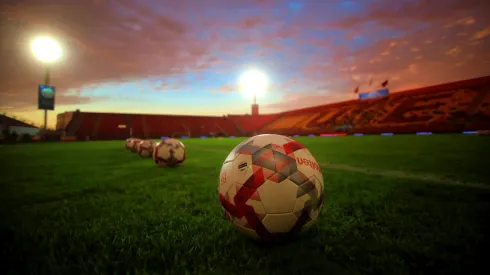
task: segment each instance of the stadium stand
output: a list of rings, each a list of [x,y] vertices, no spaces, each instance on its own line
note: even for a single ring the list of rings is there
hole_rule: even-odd
[[[147,129],[145,117],[144,115],[133,114],[135,115],[130,115],[128,118],[128,122],[130,126],[130,128],[132,132],[130,134],[133,136],[142,137],[146,137],[147,135]]]
[[[78,140],[107,140],[124,139],[130,136],[135,136],[147,138],[159,138],[163,136],[188,136],[195,137],[212,135],[239,136],[243,134],[232,121],[226,117],[200,116],[157,115],[147,114],[128,114],[106,113],[86,113],[78,111],[74,112],[68,112],[58,115],[57,129],[65,132],[65,136],[76,136]]]
[[[253,116],[247,115],[228,115],[228,118],[239,127],[240,130],[248,135],[261,130],[266,124],[272,121],[280,116],[280,114],[268,114],[266,115]]]
[[[95,140],[124,139],[130,136],[149,138],[158,138],[162,136],[182,136],[197,137],[205,135],[245,136],[260,133],[277,133],[289,135],[299,134],[346,133],[354,133],[373,134],[386,132],[401,133],[428,132],[450,132],[490,130],[490,76],[395,93],[386,98],[362,101],[354,100],[284,112],[277,114],[255,115],[200,116],[137,114],[86,113],[78,111],[58,114],[57,129],[62,130],[68,135],[76,136],[78,140]]]
[[[407,133],[428,131],[433,132],[453,132],[469,130],[490,129],[490,116],[488,112],[488,102],[490,95],[490,77],[484,77],[475,79],[445,84],[413,90],[391,94],[388,98],[364,102],[356,100],[291,111],[283,113],[280,118],[266,125],[261,131],[265,133],[302,134],[315,134],[339,132],[378,133],[388,132]]]

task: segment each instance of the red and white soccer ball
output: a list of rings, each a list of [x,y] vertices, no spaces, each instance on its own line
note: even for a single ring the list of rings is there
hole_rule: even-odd
[[[129,138],[125,140],[125,147],[127,150],[131,150],[132,145],[133,141],[134,138]]]
[[[225,160],[221,169],[218,190],[221,203],[225,211],[225,215],[239,232],[253,239],[269,240],[308,229],[317,220],[324,201],[324,185],[322,173],[317,161],[305,147],[296,141],[285,136],[268,134],[251,137],[235,147]]]
[[[170,138],[162,141],[156,145],[153,154],[153,159],[156,165],[160,167],[173,167],[185,161],[186,155],[186,150],[184,144],[180,141],[176,139]]]
[[[143,140],[137,138],[133,138],[131,141],[130,146],[130,151],[134,153],[137,153],[137,147],[139,143],[143,141]]]
[[[143,158],[147,158],[152,156],[154,148],[155,148],[156,144],[157,143],[153,140],[145,140],[137,144],[137,154]]]

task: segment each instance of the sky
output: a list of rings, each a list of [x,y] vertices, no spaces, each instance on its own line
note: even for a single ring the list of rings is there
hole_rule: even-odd
[[[29,46],[33,38],[44,34],[56,38],[62,45],[64,57],[51,66],[51,84],[56,87],[56,108],[48,113],[50,126],[54,126],[57,113],[79,109],[83,111],[207,115],[241,114],[250,113],[251,98],[240,91],[238,80],[243,73],[254,68],[268,75],[268,91],[257,99],[261,113],[271,113],[357,98],[354,90],[359,84],[361,92],[377,88],[387,78],[391,92],[490,75],[490,1],[476,0],[354,0],[350,1],[332,0],[174,0],[7,0],[0,3],[0,55],[0,77],[4,87],[0,92],[0,111],[37,123],[43,122],[43,112],[37,109],[37,85],[43,82],[44,65],[33,57]]]

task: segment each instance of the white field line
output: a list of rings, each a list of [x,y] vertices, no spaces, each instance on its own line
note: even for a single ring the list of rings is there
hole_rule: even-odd
[[[461,181],[459,180],[444,178],[436,175],[430,174],[424,174],[414,173],[396,170],[386,170],[372,169],[344,164],[327,163],[323,162],[318,164],[323,168],[360,173],[368,175],[376,175],[384,177],[394,178],[401,179],[422,181],[434,184],[468,187],[480,189],[490,189],[490,185],[486,185],[481,183]],[[194,146],[185,146],[189,149],[194,150],[214,152],[227,154],[230,152],[224,150]]]

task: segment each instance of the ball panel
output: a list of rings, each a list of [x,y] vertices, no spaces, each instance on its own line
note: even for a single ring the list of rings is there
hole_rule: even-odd
[[[239,225],[244,228],[247,228],[256,232],[260,236],[266,237],[270,234],[263,225],[261,220],[266,216],[263,214],[255,214],[252,206],[246,205],[240,208],[240,209],[230,204],[224,204],[227,206],[224,206],[225,212],[229,213],[226,215],[233,225]]]
[[[239,143],[229,154],[225,159],[224,163],[233,161],[240,153],[239,152],[242,146],[243,146],[248,143],[249,143],[252,138],[249,138]]]
[[[169,150],[166,148],[164,148],[168,146],[166,143],[161,143],[157,145],[155,151],[155,155],[158,160],[161,160],[165,162],[169,159],[171,155],[170,150]]]
[[[141,157],[146,158],[151,156],[153,152],[153,147],[150,142],[146,141],[142,141],[144,142],[139,143],[137,147],[138,147],[138,153]]]
[[[291,139],[287,139],[290,140],[285,144],[283,145],[285,152],[285,154],[290,155],[293,153],[294,153],[297,151],[304,150],[306,149],[303,145],[298,142]]]
[[[232,162],[228,162],[232,165],[229,166],[229,174],[232,174],[232,177],[236,180],[235,182],[239,184],[244,184],[254,173],[255,172],[251,164],[252,164],[252,159],[250,155],[240,154],[238,154]]]
[[[233,223],[232,222],[233,227],[239,232],[244,235],[252,239],[259,240],[257,239],[261,239],[260,238],[256,231],[252,229],[248,228],[246,228],[237,224]]]
[[[138,152],[137,151],[137,147],[140,142],[142,142],[142,140],[141,139],[133,138],[130,145],[130,151],[134,153]]]
[[[218,190],[219,194],[225,196],[230,188],[234,185],[237,180],[235,176],[236,174],[237,173],[232,173],[233,171],[232,169],[233,163],[228,162],[228,163],[223,164],[221,169],[220,176],[220,181],[218,185]]]
[[[307,194],[296,199],[295,204],[293,210],[294,213],[298,213],[302,211],[304,209],[305,205],[306,202],[310,200],[310,196]]]
[[[245,227],[247,227],[248,222],[247,221],[247,220],[244,215],[243,217],[240,218],[234,217],[233,216],[231,220],[234,224],[239,225]]]
[[[316,188],[319,192],[320,195],[324,195],[324,187],[323,178],[319,179],[318,177],[314,175],[309,179],[314,183]],[[322,205],[323,203],[323,197],[322,199]]]
[[[267,144],[260,148],[256,149],[252,155],[252,160],[253,164],[278,173],[281,175],[275,175],[278,177],[282,176],[287,177],[293,174],[298,170],[296,160],[296,158],[294,154],[295,150],[302,150],[303,147],[293,142],[287,142],[282,145],[271,143]],[[283,140],[285,139],[281,136],[280,136]]]
[[[304,149],[302,149],[294,152],[294,156],[296,160],[298,169],[300,171],[305,175],[314,175],[321,183],[322,186],[323,184],[323,176],[321,170],[321,168],[317,161],[311,154],[308,150]]]
[[[249,138],[254,141],[251,143],[255,146],[261,147],[265,146],[269,144],[275,144],[281,146],[289,142],[284,136],[273,134],[262,134]]]
[[[263,220],[264,221],[262,221],[267,230],[272,233],[286,233],[291,231],[294,227],[298,220],[298,218],[292,213],[283,213],[281,214],[267,214]]]
[[[186,152],[184,144],[180,141],[176,139],[171,138],[169,139],[164,140],[170,155],[170,156],[166,161],[167,166],[174,166],[181,163],[185,160],[186,154]]]
[[[150,139],[148,140],[144,140],[153,148],[158,144],[155,140]]]
[[[244,178],[245,182],[244,181],[243,186],[256,190],[257,189],[266,181],[264,170],[263,168],[255,166],[252,166],[252,174],[248,178]],[[243,178],[242,180],[239,181],[243,181]]]
[[[185,151],[184,147],[179,147],[181,146],[174,148],[173,151],[173,157],[177,160],[175,161],[182,162],[185,158]]]
[[[265,209],[268,214],[279,214],[292,212],[294,208],[296,201],[296,195],[299,187],[288,179],[285,180],[278,183],[268,180],[257,190],[262,200],[262,204],[264,205]]]
[[[220,200],[223,207],[230,217],[231,223],[236,223],[242,226],[256,231],[259,236],[268,236],[268,232],[263,225],[261,221],[265,217],[266,213],[265,207],[264,207],[256,190],[239,184],[233,184],[229,190],[225,195],[220,194]]]
[[[151,155],[150,151],[146,149],[139,149],[138,153],[140,157],[145,158],[150,157]]]
[[[260,202],[261,198],[259,196],[258,192],[255,192],[256,197],[252,196],[252,198],[248,200],[246,204],[251,206],[256,214],[262,221],[262,219],[267,213],[265,207],[261,201]]]
[[[294,212],[294,214],[297,218],[298,219],[295,225],[292,230],[293,231],[298,232],[296,231],[301,231],[306,229],[305,226],[309,223],[316,221],[312,219],[310,208],[306,207],[298,211]],[[312,216],[316,219],[319,215],[314,215]]]
[[[320,211],[323,204],[324,198],[323,185],[319,183],[318,179],[313,175],[309,180],[300,185],[298,189],[298,198],[296,201],[293,212],[297,213],[306,209],[310,213],[310,217],[313,217],[311,213],[315,211]]]
[[[158,167],[162,167],[166,166],[166,163],[169,155],[168,151],[163,148],[163,147],[165,143],[159,142],[155,147],[153,151],[153,159],[155,163]]]
[[[125,140],[125,148],[129,150],[130,150],[133,140],[133,138],[129,138]]]
[[[298,229],[306,230],[313,225],[318,217],[323,204],[323,200],[324,192],[319,192],[316,188],[315,191],[312,191],[304,195],[297,200],[294,210],[294,214],[298,217]]]
[[[267,213],[265,208],[262,202],[261,203],[261,198],[257,190],[249,188],[245,186],[238,184],[234,184],[227,193],[228,197],[224,197],[229,200],[230,204],[235,206],[239,206],[244,205],[242,206],[250,207],[249,206],[253,208],[253,214],[260,215],[264,215]],[[238,214],[238,218],[241,214]],[[246,214],[248,213],[241,213]],[[234,189],[234,191],[231,190]]]

